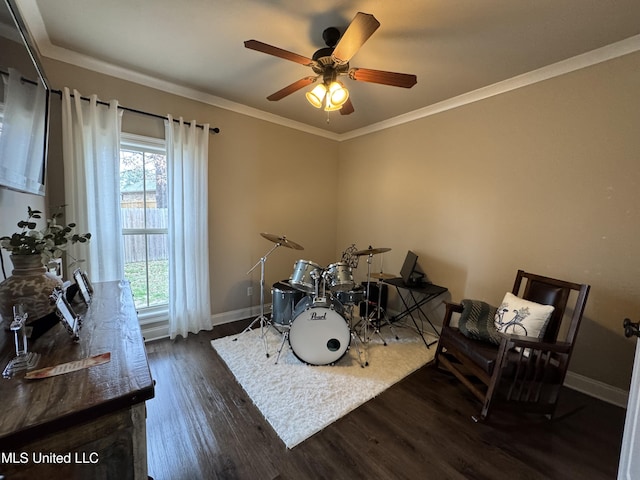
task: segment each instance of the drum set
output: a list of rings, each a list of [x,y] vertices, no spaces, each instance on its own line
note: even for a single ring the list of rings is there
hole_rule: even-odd
[[[304,247],[283,237],[261,232],[263,237],[276,244],[248,273],[261,265],[261,313],[242,333],[251,330],[259,321],[266,354],[269,358],[265,337],[266,330],[272,326],[282,337],[275,364],[287,342],[298,360],[311,365],[328,365],[336,363],[345,355],[353,342],[361,367],[368,365],[366,346],[370,339],[370,333],[378,335],[386,346],[379,329],[382,320],[386,321],[394,333],[393,327],[380,306],[380,298],[373,302],[368,301],[370,292],[371,274],[371,260],[374,255],[390,251],[390,248],[369,248],[365,250],[352,249],[349,253],[350,258],[367,257],[367,278],[366,287],[355,284],[352,273],[353,261],[340,261],[324,267],[312,261],[301,259],[296,261],[289,279],[277,282],[271,287],[272,309],[270,317],[266,316],[264,310],[264,266],[268,255],[280,246],[300,250]],[[364,301],[366,314],[362,317],[354,312]],[[379,274],[378,281],[383,280]]]

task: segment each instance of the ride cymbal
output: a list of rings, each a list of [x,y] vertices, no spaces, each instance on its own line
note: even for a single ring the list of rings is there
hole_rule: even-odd
[[[369,247],[368,249],[362,250],[357,251],[352,254],[356,256],[373,255],[390,251],[392,249],[387,247],[375,248]]]
[[[297,250],[305,250],[302,246],[292,241],[287,239],[286,236],[280,236],[272,234],[266,233],[259,234],[266,239],[273,242],[289,248]]]

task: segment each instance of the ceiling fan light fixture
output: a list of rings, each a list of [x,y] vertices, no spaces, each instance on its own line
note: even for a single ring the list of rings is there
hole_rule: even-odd
[[[310,91],[306,93],[306,97],[310,104],[316,108],[322,108],[324,100],[327,90],[324,84],[319,84]]]
[[[327,111],[332,111],[339,110],[344,104],[347,100],[349,96],[349,91],[340,83],[334,80],[329,86],[328,91],[326,95],[326,104],[324,110]]]

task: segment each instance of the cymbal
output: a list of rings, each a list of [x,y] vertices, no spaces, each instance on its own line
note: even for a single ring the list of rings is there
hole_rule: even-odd
[[[396,275],[380,272],[378,273],[371,273],[371,278],[379,279],[384,280],[389,279],[396,278]]]
[[[353,253],[353,255],[358,256],[369,255],[373,255],[387,252],[391,250],[391,248],[381,247],[383,248],[373,248],[369,248],[364,250],[360,250]]]
[[[305,250],[302,246],[288,239],[284,236],[279,236],[272,234],[264,233],[259,234],[266,239],[283,246],[289,248],[297,250]]]

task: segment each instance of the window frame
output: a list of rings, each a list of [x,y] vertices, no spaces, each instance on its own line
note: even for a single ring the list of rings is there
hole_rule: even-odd
[[[161,153],[167,156],[166,142],[164,138],[151,137],[129,133],[121,132],[119,150],[139,150],[150,153]],[[139,322],[141,326],[150,326],[159,327],[168,326],[169,297],[166,304],[141,307],[137,307]],[[132,229],[122,227],[123,238],[126,235],[139,235],[166,234],[168,239],[168,229],[156,228],[142,229],[138,228]],[[145,254],[147,257],[145,261],[148,265],[148,250]],[[146,183],[145,185],[145,197],[146,195]]]

